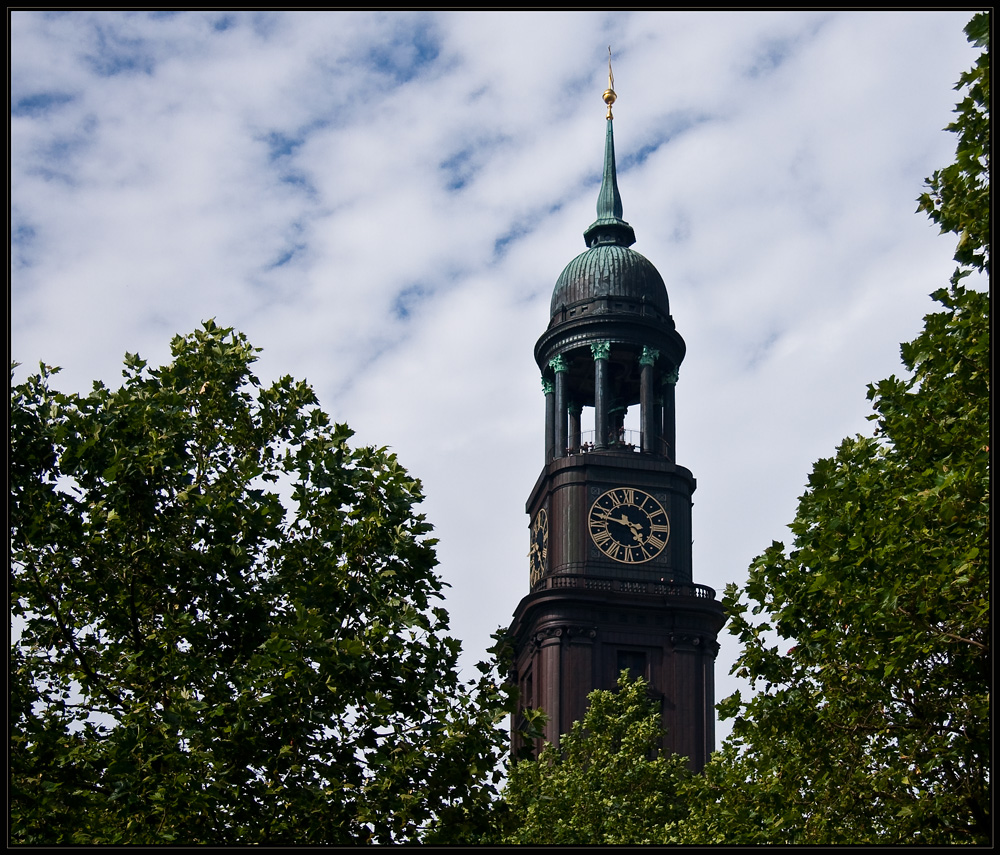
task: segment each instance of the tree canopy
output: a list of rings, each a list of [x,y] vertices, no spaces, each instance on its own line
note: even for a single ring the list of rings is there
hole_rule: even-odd
[[[558,748],[546,743],[537,760],[522,760],[513,765],[504,793],[505,810],[497,813],[504,819],[502,842],[513,844],[573,844],[582,845],[659,843],[666,827],[687,815],[684,801],[676,797],[680,786],[691,777],[685,758],[664,754],[660,748],[661,712],[647,695],[648,686],[641,677],[632,683],[623,671],[616,692],[597,690],[589,694],[589,705],[583,721],[575,723],[570,733],[561,736]]]
[[[695,842],[760,843],[986,843],[990,837],[990,660],[989,295],[962,284],[971,270],[989,270],[988,14],[974,16],[966,32],[985,52],[959,85],[969,90],[950,129],[959,135],[957,163],[934,174],[920,204],[943,229],[959,234],[958,267],[950,285],[931,295],[944,309],[927,315],[922,333],[900,349],[908,377],[892,377],[869,386],[876,435],[846,439],[833,457],[817,462],[791,527],[795,540],[790,550],[777,541],[753,563],[745,588],[726,590],[731,628],[744,647],[734,670],[760,691],[746,701],[738,693],[720,705],[723,717],[735,717],[732,737],[706,770],[704,789],[683,837]]]
[[[136,355],[126,355],[123,386],[115,391],[97,383],[87,396],[53,391],[49,368],[12,387],[10,488],[12,641],[11,648],[11,830],[14,843],[343,843],[457,839],[476,829],[495,793],[497,758],[505,750],[504,694],[488,673],[474,690],[460,682],[456,662],[460,644],[448,636],[430,526],[419,512],[420,486],[384,448],[351,448],[349,428],[330,423],[307,385],[287,377],[265,388],[249,370],[257,355],[243,336],[212,324],[172,342],[173,362],[154,370]]]
[[[984,49],[973,68],[961,76],[955,88],[964,91],[964,97],[954,110],[959,116],[945,128],[958,136],[955,162],[936,172],[927,180],[928,191],[919,197],[918,211],[924,211],[946,233],[950,232],[960,236],[954,259],[966,269],[990,270],[990,111],[989,36],[991,20],[989,12],[975,14],[965,29],[969,42]]]

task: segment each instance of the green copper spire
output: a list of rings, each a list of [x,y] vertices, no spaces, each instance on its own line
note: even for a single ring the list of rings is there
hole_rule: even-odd
[[[622,219],[623,209],[621,197],[617,184],[614,147],[612,106],[616,99],[609,47],[609,88],[604,92],[602,97],[608,108],[604,168],[602,183],[597,205],[597,220],[583,233],[588,248],[600,244],[615,244],[628,247],[635,243],[635,235],[631,226]]]

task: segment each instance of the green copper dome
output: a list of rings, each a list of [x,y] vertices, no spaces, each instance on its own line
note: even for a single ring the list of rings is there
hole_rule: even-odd
[[[666,319],[670,314],[667,292],[662,278],[652,263],[629,247],[635,242],[634,230],[622,217],[622,203],[617,184],[612,122],[610,115],[607,121],[604,173],[597,205],[598,218],[584,234],[588,249],[568,264],[557,280],[551,300],[551,315],[565,317],[564,311],[573,316],[587,312],[614,312],[618,309],[635,312],[640,303],[647,309],[657,309]],[[595,301],[600,305],[590,308],[586,304]]]
[[[656,307],[665,317],[670,315],[667,291],[662,278],[651,262],[639,253],[624,246],[613,244],[599,244],[579,255],[568,264],[557,280],[551,300],[550,313],[554,316],[563,309],[592,301],[611,302],[604,311],[615,311],[614,299],[634,303],[645,303],[647,307]]]

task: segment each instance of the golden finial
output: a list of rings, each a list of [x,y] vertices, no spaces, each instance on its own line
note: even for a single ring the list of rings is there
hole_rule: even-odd
[[[614,81],[611,60],[611,48],[609,45],[609,66],[608,70],[609,86],[607,90],[603,93],[603,100],[607,105],[608,109],[606,118],[610,120],[613,119],[612,110],[612,106],[617,97],[614,91]]]

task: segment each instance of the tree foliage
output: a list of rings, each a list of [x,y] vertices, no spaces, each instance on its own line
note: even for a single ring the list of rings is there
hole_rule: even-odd
[[[724,717],[736,717],[732,738],[706,770],[702,807],[685,828],[690,841],[822,843],[986,843],[990,834],[989,422],[990,418],[989,295],[962,285],[969,268],[988,269],[988,15],[977,15],[966,31],[986,51],[960,85],[971,89],[950,129],[959,134],[958,161],[929,180],[932,191],[920,203],[944,229],[959,233],[958,269],[949,286],[931,295],[944,309],[928,315],[921,335],[900,349],[908,377],[892,377],[869,386],[876,436],[845,439],[834,457],[816,463],[792,526],[793,548],[775,542],[751,567],[747,587],[727,590],[730,626],[744,647],[734,670],[761,691],[746,702],[737,694],[720,705]]]
[[[660,840],[667,825],[681,819],[687,812],[677,794],[681,785],[691,777],[684,758],[664,755],[658,747],[661,735],[661,714],[647,695],[647,685],[641,678],[631,683],[624,671],[615,692],[599,690],[592,692],[583,722],[575,722],[570,733],[562,735],[558,749],[547,743],[537,760],[522,760],[513,766],[504,794],[505,810],[502,842],[513,844],[572,844],[581,845],[654,843]]]
[[[990,111],[989,36],[991,21],[989,12],[975,14],[965,29],[970,42],[984,49],[973,68],[962,75],[955,88],[965,91],[965,96],[955,109],[958,116],[946,129],[957,134],[958,140],[955,162],[933,174],[927,181],[929,191],[920,196],[918,210],[926,212],[931,219],[941,227],[942,233],[952,232],[960,236],[955,258],[961,266],[989,271],[990,241]]]
[[[475,831],[495,793],[496,761],[506,737],[496,726],[506,701],[487,673],[474,692],[457,675],[458,642],[448,637],[430,525],[415,510],[421,487],[385,449],[349,447],[350,429],[329,423],[308,386],[287,377],[265,388],[249,370],[256,354],[244,337],[210,323],[189,336],[174,338],[172,363],[152,370],[137,356],[127,354],[122,388],[113,391],[98,383],[85,397],[53,391],[49,368],[12,388],[10,500],[13,637],[11,648],[11,839],[21,843],[345,843],[458,838]]]

